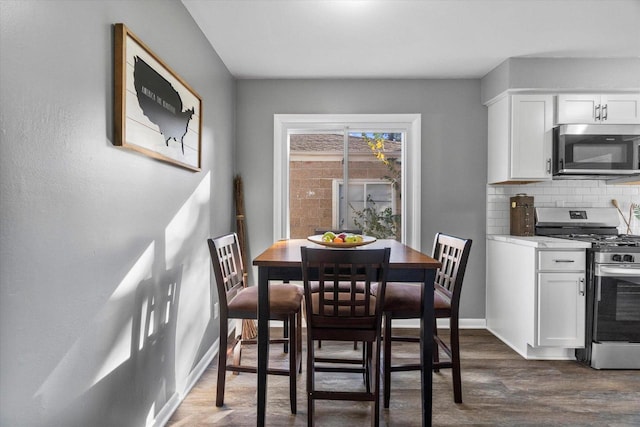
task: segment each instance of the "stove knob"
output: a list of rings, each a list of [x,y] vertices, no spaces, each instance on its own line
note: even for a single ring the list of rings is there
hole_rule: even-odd
[[[622,255],[618,254],[614,254],[613,256],[612,254],[612,261],[616,262],[620,262],[624,259],[622,259]]]
[[[634,257],[632,255],[628,254],[625,254],[623,258],[624,262],[630,262],[630,263],[634,262]]]

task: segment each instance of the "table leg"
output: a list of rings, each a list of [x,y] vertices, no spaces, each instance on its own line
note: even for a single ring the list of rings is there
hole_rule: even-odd
[[[434,315],[434,288],[435,270],[428,268],[425,272],[425,281],[422,290],[422,301],[421,334],[420,347],[421,345],[421,367],[422,365],[421,380],[422,414],[422,427],[432,426],[432,374],[434,343],[433,339]]]
[[[257,427],[265,426],[267,377],[269,346],[269,316],[270,318],[268,267],[259,267],[258,272],[258,319],[257,326],[258,332],[257,365]]]

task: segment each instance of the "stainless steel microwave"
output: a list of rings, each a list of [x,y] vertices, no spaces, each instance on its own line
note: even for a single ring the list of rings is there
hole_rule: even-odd
[[[576,176],[588,177],[601,175],[607,176],[640,174],[640,125],[608,125],[604,124],[592,125],[577,125],[562,125],[554,128],[553,143],[553,174],[558,177],[572,177]]]

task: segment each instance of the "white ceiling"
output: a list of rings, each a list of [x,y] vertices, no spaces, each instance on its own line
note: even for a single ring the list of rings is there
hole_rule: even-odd
[[[481,78],[509,57],[542,57],[621,58],[640,57],[640,0],[181,0],[230,71],[236,78]]]

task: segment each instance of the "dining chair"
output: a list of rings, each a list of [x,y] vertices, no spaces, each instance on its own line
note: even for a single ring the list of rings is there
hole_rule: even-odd
[[[384,295],[389,265],[390,248],[378,249],[318,249],[302,247],[301,252],[303,278],[305,298],[305,311],[307,327],[307,378],[308,426],[314,425],[315,400],[344,400],[372,402],[372,426],[379,426],[380,362],[381,329]],[[344,365],[345,359],[315,358],[314,343],[319,340],[352,342],[356,341],[363,342],[366,349],[366,366]],[[367,378],[363,391],[328,390],[316,388],[316,372],[363,372]],[[376,283],[378,291],[377,297],[372,294],[372,287]],[[328,366],[320,362],[329,364],[336,363],[340,365]],[[358,364],[362,361],[358,358],[354,363]]]
[[[360,235],[364,232],[360,229],[342,229],[338,232],[343,233]],[[321,228],[316,228],[314,232],[315,232],[316,235],[321,235],[325,233],[330,231],[334,231],[333,229]],[[358,345],[357,341],[353,343],[354,350],[357,350],[358,346]],[[322,344],[322,340],[318,340],[318,348],[321,348]],[[363,350],[363,357],[364,355],[364,348]],[[314,291],[316,291],[315,288]]]
[[[208,240],[220,307],[220,342],[219,349],[216,406],[221,407],[224,403],[226,371],[257,373],[256,366],[241,365],[242,346],[258,343],[256,339],[243,339],[238,332],[230,344],[229,340],[228,319],[257,319],[258,295],[257,286],[246,286],[243,263],[236,232]],[[289,332],[281,339],[270,339],[270,343],[289,344],[283,350],[289,353],[289,369],[269,368],[267,374],[289,376],[290,399],[292,415],[296,413],[296,385],[297,373],[301,372],[302,364],[302,327],[301,323],[303,291],[301,287],[291,284],[278,284],[269,287],[270,320],[288,321]],[[228,362],[229,354],[234,354],[233,362]]]
[[[434,336],[433,369],[437,372],[441,368],[452,368],[454,403],[462,403],[459,340],[459,304],[464,275],[472,243],[472,239],[463,239],[442,233],[436,233],[434,241],[432,257],[441,262],[442,267],[436,271],[434,286]],[[419,338],[393,335],[392,319],[419,319],[421,315],[421,287],[414,284],[393,282],[387,285],[385,296],[384,315],[384,407],[388,408],[390,403],[391,373],[399,371],[421,370],[421,364],[400,364],[392,365],[392,342],[420,342]],[[436,318],[450,318],[449,346],[437,335]],[[439,349],[443,350],[450,359],[440,362]]]

